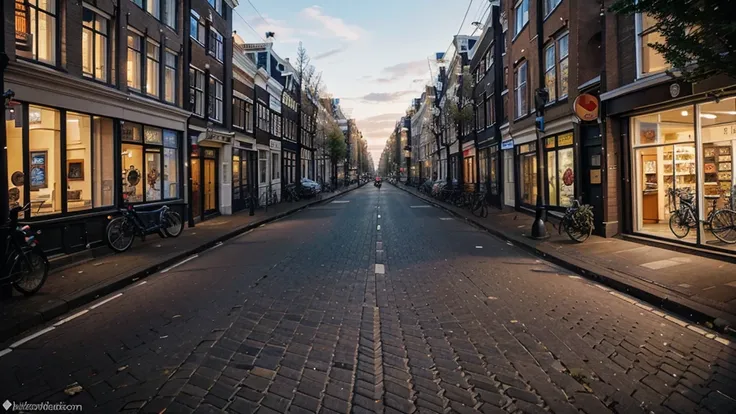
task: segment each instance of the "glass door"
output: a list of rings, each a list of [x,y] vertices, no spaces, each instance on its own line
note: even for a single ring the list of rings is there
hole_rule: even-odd
[[[216,160],[212,159],[205,159],[204,162],[204,209],[206,213],[212,212],[217,209],[216,202]]]
[[[191,160],[192,195],[191,205],[192,207],[192,216],[196,219],[202,217],[202,200],[201,193],[202,189],[201,182],[201,162],[198,155],[193,154]]]

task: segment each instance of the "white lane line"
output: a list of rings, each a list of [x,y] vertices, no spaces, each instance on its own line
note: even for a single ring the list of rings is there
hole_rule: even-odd
[[[118,294],[104,300],[94,305],[89,308],[91,310],[95,309],[109,302],[122,296],[124,294],[122,293],[118,293]]]
[[[478,245],[474,247],[477,249],[481,249],[484,247],[482,246]]]
[[[143,285],[148,283],[146,282],[148,281],[143,281],[141,282],[134,286],[134,287],[138,287]]]
[[[194,255],[190,257],[161,271],[160,273],[166,273],[173,269],[182,265],[188,262],[197,258],[198,258],[198,255]]]
[[[418,208],[431,208],[431,206],[429,205],[418,205],[414,206],[411,206],[409,207],[413,209]]]
[[[12,349],[8,348],[4,349],[5,350],[0,351],[0,357],[1,357],[10,353],[11,351],[12,353]]]
[[[223,244],[222,242],[218,242],[217,244],[212,247],[208,249],[207,248],[207,252],[211,251],[218,248],[222,246]]]
[[[66,318],[59,321],[52,325],[55,327],[57,327],[72,320],[85,314],[89,312],[89,311],[90,310],[86,309],[84,310],[79,312]]]
[[[380,231],[381,230],[381,226],[379,225],[377,225],[377,231]]]
[[[337,201],[333,201],[330,203],[335,204],[345,204],[351,202],[348,200],[335,200]]]
[[[36,338],[55,329],[55,327],[51,326],[35,333],[31,335],[21,339],[18,341],[10,345],[9,348],[13,349],[18,347],[23,344]]]
[[[384,274],[385,272],[385,268],[384,264],[375,264],[375,273],[378,274]]]
[[[449,221],[454,219],[450,217],[449,217],[441,217],[440,220],[445,221]]]

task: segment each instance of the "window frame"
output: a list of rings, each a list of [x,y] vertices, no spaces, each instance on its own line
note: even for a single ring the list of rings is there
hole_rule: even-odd
[[[19,57],[43,64],[55,67],[58,65],[60,52],[60,28],[59,21],[60,9],[58,0],[49,0],[54,5],[52,13],[38,6],[38,4],[33,4],[29,2],[25,3],[28,22],[29,34],[32,38],[30,48],[30,58],[25,58],[18,54]],[[39,36],[39,14],[43,14],[53,19],[54,27],[51,32],[53,35],[53,46],[48,48],[52,54],[51,59],[47,60],[38,59],[39,40],[42,36]],[[35,14],[35,18],[30,17]]]
[[[86,11],[91,12],[94,18],[91,27],[86,25],[83,17],[82,22],[82,29],[83,37],[85,31],[91,32],[92,61],[93,73],[89,74],[84,71],[84,65],[82,65],[82,73],[84,77],[108,84],[110,81],[111,64],[110,43],[109,28],[110,30],[110,17],[85,3],[83,5],[83,16]],[[104,63],[104,78],[98,78],[96,73],[97,69],[97,43],[98,35],[104,39],[104,48],[105,52]],[[105,22],[105,33],[102,32],[97,29],[97,22],[99,18]]]
[[[178,70],[179,64],[178,54],[170,49],[166,48],[164,50],[164,81],[163,100],[166,102],[177,105],[178,101],[178,90],[177,86],[178,80]],[[167,92],[167,74],[171,69],[173,72],[173,77],[172,92],[173,100],[171,101],[166,98]],[[173,55],[173,66],[169,65],[168,57]]]
[[[543,52],[544,60],[543,64],[544,70],[545,87],[548,89],[549,95],[548,106],[554,104],[558,99],[557,93],[558,85],[558,69],[557,65],[558,65],[557,53],[558,43],[555,38],[549,44],[544,47]],[[554,78],[554,85],[550,88],[548,81],[548,76],[551,72]],[[551,63],[548,59],[550,58],[549,53],[551,50]]]
[[[189,37],[195,41],[195,42],[203,47],[205,47],[207,37],[205,25],[201,21],[201,16],[194,10],[190,10],[190,24]],[[196,26],[196,33],[197,37],[192,37],[192,28]],[[192,19],[196,20],[196,24],[192,26]],[[200,34],[204,38],[202,39],[199,38]]]
[[[160,99],[161,95],[161,62],[162,48],[160,43],[150,37],[146,37],[146,52],[145,56],[146,58],[144,66],[146,83],[145,92],[146,96],[154,97]],[[153,61],[157,69],[155,78],[156,84],[156,93],[154,94],[150,93],[149,88],[150,77],[147,71],[154,66],[149,66]],[[149,44],[156,48],[157,53],[149,55]]]
[[[208,47],[207,47],[209,55],[214,57],[220,62],[224,62],[224,39],[223,35],[218,32],[214,27],[210,27],[209,40]]]
[[[653,33],[658,33],[654,26],[647,28],[643,28],[644,14],[642,13],[635,13],[635,32],[636,40],[635,38],[636,52],[636,61],[637,79],[640,79],[660,74],[665,72],[672,67],[668,65],[663,69],[656,71],[649,71],[645,73],[643,66],[644,65],[643,58],[643,50],[645,46],[649,49],[653,50],[651,47],[644,43],[644,37]]]
[[[189,110],[195,115],[201,118],[204,118],[205,102],[205,72],[193,66],[191,64],[189,68],[190,72],[190,80],[189,84],[190,94]],[[200,87],[198,87],[197,82],[198,78],[202,81]],[[198,102],[201,104],[201,110],[197,112]],[[197,99],[198,96],[202,98],[198,101]],[[193,98],[195,102],[191,102]]]
[[[555,43],[557,50],[556,64],[558,73],[557,74],[556,84],[557,90],[557,102],[568,98],[570,89],[569,84],[569,31],[565,31],[555,38]],[[568,71],[568,76],[563,78],[562,75],[562,62],[567,61]],[[563,55],[561,52],[561,48],[560,44],[563,39],[566,39],[567,43],[566,53]],[[561,86],[563,79],[566,86],[567,92],[563,95]]]
[[[529,114],[529,103],[528,82],[529,78],[528,67],[528,61],[525,60],[518,65],[514,70],[514,92],[515,100],[514,98],[515,106],[514,111],[515,119],[519,119]],[[520,107],[522,93],[525,95],[526,101],[525,109]],[[525,74],[525,76],[522,83],[520,80],[519,75],[523,67]]]
[[[161,19],[160,21],[173,30],[177,33],[178,27],[178,6],[179,2],[175,0],[160,0],[161,10]],[[167,11],[167,4],[173,4],[173,25],[168,23],[167,21],[170,15]]]
[[[126,40],[132,36],[136,37],[138,41],[137,49],[131,47],[129,42],[126,43],[127,57],[127,62],[130,62],[130,52],[137,53],[138,59],[138,65],[139,75],[137,79],[138,87],[131,86],[130,81],[130,72],[126,73],[127,81],[127,88],[139,93],[144,92],[143,83],[143,76],[145,65],[143,46],[145,41],[145,36],[128,26],[128,32],[126,36]]]
[[[545,19],[549,17],[557,8],[561,4],[563,0],[542,0],[544,1],[543,6],[544,10],[543,11],[543,15]]]
[[[224,87],[222,82],[210,73],[209,81],[208,108],[208,118],[213,121],[220,123],[224,123]],[[213,112],[216,113],[214,117],[212,116]],[[219,95],[218,92],[218,85],[219,87]]]
[[[529,23],[529,0],[518,0],[514,6],[513,10],[514,14],[514,41]],[[519,25],[518,16],[518,11],[522,11],[521,17],[522,21],[521,25]],[[524,22],[523,8],[522,8],[525,4],[526,8],[526,19]]]
[[[207,1],[210,6],[214,10],[221,16],[223,15],[223,1],[221,0],[207,0]]]

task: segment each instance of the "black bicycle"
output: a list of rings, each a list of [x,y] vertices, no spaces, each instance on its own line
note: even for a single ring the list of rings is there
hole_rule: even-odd
[[[110,248],[120,253],[128,250],[131,246],[136,236],[140,237],[143,242],[146,235],[158,233],[161,238],[170,237],[174,238],[179,236],[183,230],[183,221],[180,215],[167,206],[164,206],[154,211],[148,211],[142,212],[136,211],[133,205],[128,205],[126,209],[120,210],[121,216],[114,218],[111,216],[107,217],[112,220],[107,224],[106,233],[107,243]]]
[[[558,229],[559,235],[564,231],[573,240],[579,243],[586,241],[590,236],[594,229],[594,220],[593,207],[589,205],[581,205],[578,200],[573,200],[572,206],[568,207],[560,222]]]
[[[47,256],[40,246],[36,237],[41,231],[32,232],[29,225],[19,225],[18,220],[19,212],[29,210],[30,203],[23,207],[16,206],[10,210],[8,220],[0,229],[0,234],[3,234],[4,245],[3,266],[0,272],[0,286],[9,284],[25,296],[29,296],[39,291],[47,279],[50,265]]]
[[[698,224],[697,209],[695,204],[694,197],[689,188],[669,188],[668,193],[671,209],[670,213],[669,226],[674,235],[681,239],[687,236],[692,228],[696,228]],[[714,236],[723,243],[732,244],[736,244],[736,211],[729,209],[717,209],[717,202],[720,197],[719,195],[706,195],[703,197],[711,202],[711,208],[706,218],[703,222],[704,226],[709,229]],[[679,207],[674,201],[679,199]]]

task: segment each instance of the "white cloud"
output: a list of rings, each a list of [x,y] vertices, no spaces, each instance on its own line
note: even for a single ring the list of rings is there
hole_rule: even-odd
[[[361,38],[364,30],[358,26],[349,24],[340,18],[324,14],[321,7],[316,5],[303,9],[301,12],[302,15],[321,24],[321,26],[333,35],[345,40],[355,41]]]

